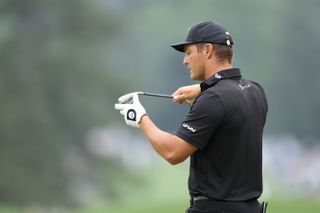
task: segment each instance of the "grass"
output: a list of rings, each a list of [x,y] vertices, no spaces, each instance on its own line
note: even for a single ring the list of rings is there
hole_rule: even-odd
[[[316,213],[320,212],[320,201],[301,199],[287,199],[289,200],[281,199],[273,199],[269,201],[268,212],[275,213]]]
[[[97,208],[88,208],[88,209],[75,212],[73,213],[106,213],[104,212],[113,213],[161,213],[165,212],[170,213],[179,213],[179,212],[183,213],[187,207],[187,202],[183,202],[179,201],[175,202],[160,202],[156,201],[152,202],[145,202],[141,201],[143,202],[123,205],[117,205],[106,207],[108,206]],[[277,200],[271,199],[273,200],[269,200],[269,203],[267,211],[269,213],[320,213],[320,202],[304,200],[305,199],[293,200]]]
[[[187,184],[188,167],[184,165],[172,167],[165,164],[162,164],[152,167],[152,169],[136,171],[143,174],[146,178],[143,184],[133,188],[124,184],[122,186],[119,190],[124,196],[120,203],[101,198],[101,200],[94,200],[89,202],[90,204],[82,208],[70,210],[59,208],[47,210],[34,206],[25,209],[7,206],[0,206],[0,213],[56,213],[151,213],[165,213],[183,213],[188,206]],[[268,209],[267,213],[316,213],[320,212],[320,200],[312,200],[305,198],[292,198],[274,191],[270,198],[262,198],[269,201]]]
[[[162,212],[171,213],[183,213],[187,207],[188,203],[185,201],[163,202],[159,201],[147,202],[143,202],[143,199],[141,202],[118,204],[107,205],[105,204],[96,204],[90,207],[82,209],[70,211],[62,211],[65,213],[151,213],[164,213]],[[279,199],[270,199],[267,213],[316,213],[320,212],[320,202],[310,200],[300,199],[292,199],[287,200]],[[29,208],[28,210],[23,210],[19,208],[9,207],[0,207],[0,213],[36,213],[57,212],[62,213],[63,212],[58,211],[42,211],[44,210],[33,211]]]

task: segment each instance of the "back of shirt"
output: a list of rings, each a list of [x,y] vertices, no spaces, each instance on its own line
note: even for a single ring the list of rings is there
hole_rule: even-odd
[[[239,69],[231,69],[220,73],[222,77],[218,79],[214,77],[206,81],[206,86],[199,97],[194,102],[186,118],[177,132],[176,135],[200,149],[190,157],[189,191],[192,196],[203,195],[213,199],[239,201],[257,198],[262,194],[262,135],[267,113],[267,101],[262,87],[256,83],[241,78]]]

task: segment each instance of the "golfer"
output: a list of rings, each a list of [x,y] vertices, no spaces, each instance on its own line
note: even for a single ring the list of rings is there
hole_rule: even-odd
[[[240,69],[232,67],[233,53],[232,47],[233,40],[229,33],[223,26],[211,21],[204,21],[189,28],[185,41],[171,46],[175,49],[185,53],[183,62],[189,70],[191,79],[200,81],[202,83],[179,88],[172,94],[175,102],[180,103],[186,102],[190,105],[190,109],[177,131],[173,134],[160,130],[152,121],[139,101],[138,92],[125,95],[119,98],[119,103],[114,106],[124,117],[127,125],[140,128],[156,152],[171,164],[179,164],[190,156],[190,171],[188,183],[190,198],[190,206],[186,212],[197,213],[221,212],[254,213],[263,212],[257,200],[262,193],[262,136],[268,108],[265,94],[262,87],[258,83],[242,78]]]

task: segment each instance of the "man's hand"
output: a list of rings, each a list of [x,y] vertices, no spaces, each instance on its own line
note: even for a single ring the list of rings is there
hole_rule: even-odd
[[[115,104],[115,108],[116,110],[120,110],[120,115],[121,113],[124,117],[126,124],[130,126],[139,128],[139,124],[142,117],[142,116],[146,114],[146,112],[144,108],[141,104],[138,95],[142,93],[140,92],[133,92],[135,93],[131,93],[121,96],[118,100],[119,103]]]
[[[199,96],[201,92],[201,89],[199,84],[193,84],[195,85],[191,85],[178,88],[172,95],[173,97],[174,102],[181,103],[185,102],[191,106],[195,98]]]

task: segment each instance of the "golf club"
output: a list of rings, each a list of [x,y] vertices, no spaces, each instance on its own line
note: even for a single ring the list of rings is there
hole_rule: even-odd
[[[150,96],[155,97],[168,98],[172,99],[174,97],[172,96],[167,94],[153,93],[145,92],[143,92],[138,95]]]

